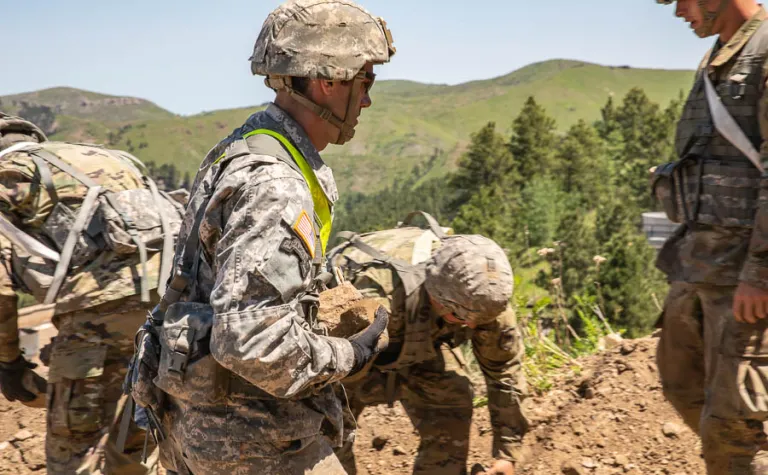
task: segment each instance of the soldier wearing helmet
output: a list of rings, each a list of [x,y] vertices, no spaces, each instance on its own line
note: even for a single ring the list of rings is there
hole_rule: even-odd
[[[201,474],[345,474],[332,449],[344,438],[340,380],[362,368],[374,355],[380,335],[386,330],[387,311],[380,311],[374,324],[350,339],[326,337],[315,324],[317,292],[323,289],[322,269],[338,194],[332,172],[318,154],[330,144],[342,144],[352,139],[361,111],[370,106],[374,65],[387,63],[395,52],[386,23],[350,0],[294,0],[277,7],[264,22],[250,60],[253,74],[265,76],[266,85],[276,91],[275,101],[254,115],[206,154],[196,178],[176,254],[174,277],[155,317],[163,319],[159,335],[161,348],[156,384],[166,395],[160,414],[167,439],[161,448],[161,462],[172,472]]]
[[[340,233],[347,241],[330,252],[330,263],[343,268],[343,274],[366,297],[377,299],[391,310],[388,329],[390,345],[363,371],[344,380],[353,414],[357,418],[366,406],[401,401],[421,438],[413,474],[465,474],[468,455],[470,425],[473,409],[473,389],[466,371],[466,363],[459,345],[469,342],[486,382],[494,438],[492,455],[496,460],[487,474],[509,475],[514,473],[514,464],[519,459],[522,440],[529,426],[520,404],[527,393],[522,367],[523,347],[514,312],[509,303],[513,289],[513,273],[504,251],[490,239],[476,235],[446,235],[431,216],[424,214],[430,224],[428,231],[412,225],[412,213],[399,228],[360,235]],[[356,473],[352,444],[346,444],[339,454],[349,473]]]
[[[129,154],[96,146],[48,141],[42,130],[26,120],[0,113],[0,391],[6,399],[35,407],[46,407],[45,465],[47,474],[134,474],[157,473],[157,458],[154,444],[144,445],[144,431],[132,424],[125,426],[125,454],[118,451],[114,440],[118,430],[112,423],[120,405],[122,377],[132,354],[134,331],[162,294],[163,269],[169,269],[183,210],[182,204],[159,192],[140,161]],[[39,302],[54,305],[52,322],[59,333],[40,358],[48,367],[47,382],[32,371],[35,366],[20,346],[17,290],[29,294]],[[142,462],[142,451],[154,453]]]
[[[671,219],[682,224],[677,233],[665,244],[658,257],[657,266],[667,274],[671,285],[660,322],[663,327],[657,357],[664,393],[689,426],[700,435],[708,474],[738,474],[767,473],[764,424],[768,417],[768,261],[768,184],[764,169],[768,156],[768,90],[768,14],[755,0],[677,0],[674,13],[689,23],[697,37],[718,37],[702,62],[677,126],[676,149],[679,160],[656,168],[653,187]],[[669,5],[672,0],[658,0]]]

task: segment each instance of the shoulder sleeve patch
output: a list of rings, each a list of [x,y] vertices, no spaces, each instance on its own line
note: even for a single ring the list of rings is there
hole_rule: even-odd
[[[298,217],[292,226],[293,231],[300,237],[311,257],[314,259],[315,255],[315,251],[316,239],[312,220],[306,211],[302,210]]]

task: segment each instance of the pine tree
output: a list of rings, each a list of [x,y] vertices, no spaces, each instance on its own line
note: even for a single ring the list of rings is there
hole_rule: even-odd
[[[529,97],[525,103],[520,113],[513,123],[513,133],[508,146],[509,150],[514,158],[516,168],[524,184],[527,184],[535,175],[551,172],[553,163],[553,153],[558,139],[555,134],[556,126],[555,120],[546,114],[546,110],[537,104],[533,97]]]
[[[667,287],[664,275],[655,268],[655,251],[648,244],[646,238],[639,230],[640,215],[636,207],[627,204],[628,200],[616,200],[606,203],[599,214],[596,229],[596,235],[602,242],[600,253],[607,260],[599,266],[599,271],[595,279],[598,299],[608,319],[618,328],[626,329],[629,336],[636,337],[648,334],[659,315],[658,302],[662,302],[665,297]]]
[[[492,186],[503,181],[511,186],[515,186],[519,181],[514,169],[512,159],[502,137],[496,133],[495,123],[490,122],[476,133],[472,135],[470,144],[467,150],[458,162],[458,168],[451,182],[451,187],[454,193],[454,198],[451,205],[454,209],[458,209],[469,201],[474,194],[483,187]]]
[[[628,188],[633,198],[642,209],[652,209],[654,205],[648,189],[649,171],[652,167],[675,159],[673,146],[674,126],[677,115],[675,111],[678,106],[673,103],[666,111],[662,111],[658,105],[650,101],[646,94],[640,88],[633,88],[625,97],[621,106],[616,113],[616,118],[622,138],[623,146],[618,156],[614,157],[618,173],[619,184]]]
[[[580,195],[588,209],[594,208],[605,194],[609,193],[613,178],[612,164],[606,153],[605,144],[595,128],[581,120],[571,128],[559,145],[556,156],[556,175],[562,184],[562,189],[569,194],[576,193]]]
[[[520,207],[519,194],[513,186],[502,181],[481,187],[459,210],[452,223],[455,232],[461,234],[480,234],[492,239],[507,250],[508,254],[516,254],[524,247],[524,238],[523,233],[519,232],[520,228],[517,219]]]

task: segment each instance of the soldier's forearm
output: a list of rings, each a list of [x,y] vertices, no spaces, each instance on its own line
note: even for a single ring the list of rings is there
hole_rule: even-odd
[[[211,353],[220,364],[271,395],[281,398],[293,398],[307,389],[340,380],[349,373],[353,365],[353,351],[350,343],[343,339],[315,335],[301,324],[301,317],[296,314],[291,304],[277,307],[239,311],[216,316],[212,332]]]

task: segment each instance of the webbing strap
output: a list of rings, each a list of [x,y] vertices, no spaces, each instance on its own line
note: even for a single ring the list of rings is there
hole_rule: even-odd
[[[132,226],[128,228],[128,232],[139,251],[141,270],[140,293],[141,291],[141,302],[146,303],[150,302],[149,293],[147,258],[147,251],[145,243],[142,241],[136,228]]]
[[[427,213],[423,211],[413,211],[407,215],[402,224],[403,226],[412,225],[413,219],[417,216],[422,216],[426,221],[430,229],[435,235],[437,237],[442,240],[447,236],[434,217]]]
[[[245,134],[242,138],[243,142],[234,141],[230,146],[231,148],[220,156],[213,162],[212,166],[218,164],[223,160],[230,159],[249,153],[259,153],[258,146],[251,150],[247,143],[242,143],[250,137],[261,136],[268,136],[274,138],[283,146],[280,150],[287,150],[294,160],[290,161],[278,152],[274,153],[275,157],[301,174],[309,186],[315,208],[315,216],[316,222],[320,223],[319,250],[324,254],[327,241],[330,236],[330,223],[332,219],[330,202],[325,195],[312,169],[298,150],[282,135],[269,129],[258,129]],[[195,277],[195,271],[198,260],[199,240],[199,229],[205,216],[205,211],[212,196],[213,190],[210,195],[205,196],[197,209],[194,222],[189,231],[180,263],[177,267],[166,289],[160,305],[163,311],[173,303],[178,302],[189,284]],[[222,165],[213,181],[214,189],[226,167]],[[316,249],[316,260],[312,263],[323,262],[317,260],[318,253]],[[321,216],[325,216],[327,221],[320,220]],[[322,215],[318,211],[323,208]],[[327,236],[323,240],[323,232]]]
[[[309,188],[313,203],[314,209],[321,226],[319,234],[324,256],[332,228],[332,207],[331,202],[326,195],[316,176],[314,171],[305,158],[289,140],[279,133],[268,129],[258,129],[247,133],[243,136],[244,140],[253,135],[268,135],[278,140],[290,154],[298,166]]]
[[[30,146],[39,147],[39,143],[33,142],[18,142],[0,151],[0,158],[8,154],[20,151],[27,151],[23,150]]]
[[[162,252],[160,274],[159,272],[157,291],[160,297],[164,295],[170,271],[173,265],[174,247],[174,239],[171,232],[168,218],[160,205],[160,194],[154,181],[145,176],[145,182],[149,187],[152,193],[160,218],[163,235],[163,247]]]
[[[55,250],[51,249],[32,237],[22,231],[15,226],[6,218],[0,213],[0,234],[10,240],[12,244],[18,246],[29,254],[45,259],[51,260],[55,262],[59,262],[61,256]]]
[[[42,160],[39,156],[32,154],[31,157],[34,163],[36,164],[40,178],[47,191],[52,203],[52,207],[55,207],[59,200],[50,169],[44,160]]]
[[[52,281],[45,298],[44,303],[49,304],[54,302],[61,286],[66,275],[73,252],[78,239],[85,226],[87,220],[90,216],[92,210],[102,189],[100,185],[95,185],[89,188],[85,198],[81,206],[74,224],[67,237],[61,253],[59,262],[56,267]]]
[[[39,148],[40,149],[30,150],[30,153],[39,157],[68,174],[79,181],[88,188],[100,186],[84,173],[62,160],[46,150]]]
[[[715,127],[721,135],[748,158],[761,173],[766,173],[761,161],[761,157],[759,153],[740,127],[726,109],[716,91],[706,71],[703,71],[706,96]]]
[[[133,416],[135,406],[133,397],[129,394],[122,395],[126,398],[126,401],[123,410],[117,436],[116,445],[119,454],[124,453],[128,432]]]

